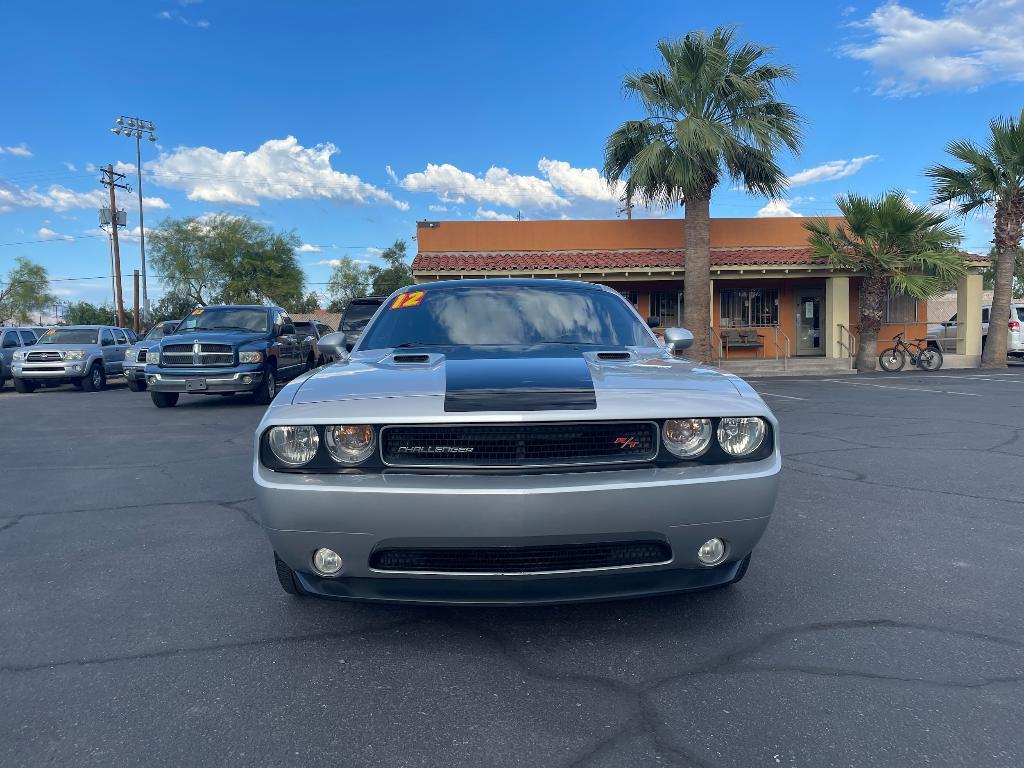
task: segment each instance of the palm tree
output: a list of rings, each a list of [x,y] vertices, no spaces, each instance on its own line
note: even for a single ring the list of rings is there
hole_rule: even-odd
[[[967,271],[964,256],[957,248],[961,237],[959,231],[949,224],[945,213],[913,205],[903,192],[893,191],[874,199],[852,194],[838,197],[835,202],[846,220],[833,228],[827,219],[815,218],[803,224],[810,234],[809,242],[817,258],[827,260],[832,267],[864,274],[859,295],[859,339],[856,366],[859,371],[875,370],[878,336],[889,292],[905,294],[920,300],[941,292]]]
[[[990,134],[984,146],[980,147],[969,140],[954,141],[948,145],[947,152],[963,164],[959,169],[937,164],[925,172],[934,179],[933,202],[937,204],[953,204],[958,213],[965,216],[977,210],[994,209],[995,277],[993,287],[991,318],[1009,318],[1015,262],[1020,255],[1020,247],[1024,225],[1024,110],[1018,118],[998,118],[990,121]],[[990,322],[980,365],[987,368],[1006,366],[1008,328],[1006,322]]]
[[[776,86],[795,77],[791,67],[765,62],[770,49],[755,43],[738,43],[734,27],[718,27],[712,32],[693,31],[681,40],[664,40],[656,46],[663,60],[663,69],[627,75],[622,85],[627,95],[637,97],[648,114],[643,119],[627,121],[607,138],[603,173],[610,184],[625,179],[624,190],[627,204],[635,200],[667,207],[682,204],[685,208],[686,272],[684,290],[684,324],[695,334],[694,348],[700,356],[710,356],[710,267],[709,212],[713,190],[726,175],[750,192],[778,198],[786,188],[786,176],[775,162],[775,154],[784,147],[796,153],[801,141],[800,119],[793,107],[776,99]]]

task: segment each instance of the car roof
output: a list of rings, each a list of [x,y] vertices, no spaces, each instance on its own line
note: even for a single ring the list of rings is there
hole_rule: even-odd
[[[463,287],[509,287],[556,288],[563,291],[600,291],[616,293],[613,289],[603,285],[584,281],[546,278],[472,278],[431,282],[406,286],[398,291],[445,289]]]
[[[202,306],[202,309],[215,309],[224,308],[247,309],[258,309],[263,310],[282,309],[275,305],[251,304],[214,304]]]

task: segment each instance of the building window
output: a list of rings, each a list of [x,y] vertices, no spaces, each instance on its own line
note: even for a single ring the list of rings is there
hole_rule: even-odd
[[[905,294],[895,294],[891,292],[887,296],[884,319],[885,323],[903,323],[916,322],[918,318],[918,302],[915,298]]]
[[[752,288],[750,289],[729,289],[720,291],[720,328],[748,327],[771,327],[779,325],[779,289],[766,289]]]
[[[652,292],[650,296],[650,315],[659,317],[661,327],[675,327],[680,325],[681,305],[680,293],[675,292]]]
[[[638,291],[634,290],[627,290],[623,291],[620,291],[620,295],[627,301],[635,307],[638,305],[638,301],[639,297]]]

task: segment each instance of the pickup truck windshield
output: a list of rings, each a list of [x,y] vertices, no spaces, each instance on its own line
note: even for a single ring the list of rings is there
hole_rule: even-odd
[[[655,346],[657,340],[621,297],[600,289],[509,286],[456,286],[412,291],[393,299],[366,332],[358,346],[360,350],[398,347],[437,346],[527,346],[543,344],[578,344],[612,346]]]
[[[58,329],[50,330],[42,335],[38,342],[40,344],[97,344],[99,332],[95,329]]]
[[[255,308],[220,307],[197,310],[191,314],[179,324],[175,331],[176,334],[187,333],[195,331],[234,330],[247,331],[255,333],[266,333],[268,329],[268,310]]]
[[[152,341],[159,340],[172,333],[175,327],[175,323],[168,322],[156,325],[147,332],[144,337],[144,340]]]

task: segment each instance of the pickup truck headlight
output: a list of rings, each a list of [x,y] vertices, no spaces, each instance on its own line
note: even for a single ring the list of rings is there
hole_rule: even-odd
[[[69,361],[81,360],[85,359],[86,355],[84,350],[70,350],[65,353],[64,360]]]
[[[756,417],[727,417],[720,420],[717,431],[717,440],[722,449],[729,455],[733,457],[743,457],[754,453],[763,443],[767,430],[763,419]]]
[[[258,363],[263,361],[263,351],[244,351],[239,353],[239,363]]]
[[[669,419],[664,422],[662,433],[663,442],[666,448],[675,456],[687,459],[696,458],[704,454],[711,445],[713,435],[711,420],[706,418],[689,418],[685,419]]]
[[[351,466],[364,462],[372,455],[375,448],[376,438],[374,428],[368,425],[334,425],[326,427],[324,435],[328,453],[338,463]]]
[[[137,356],[137,350],[133,349],[130,349],[125,352],[125,361],[135,361]]]
[[[277,459],[287,466],[296,467],[309,463],[316,455],[319,445],[319,434],[314,426],[275,426],[270,429],[267,437],[269,448]]]
[[[160,347],[150,347],[147,351],[147,355],[146,360],[147,364],[160,364]]]
[[[14,352],[12,358],[15,360],[24,360],[26,357],[26,352],[21,350]]]

